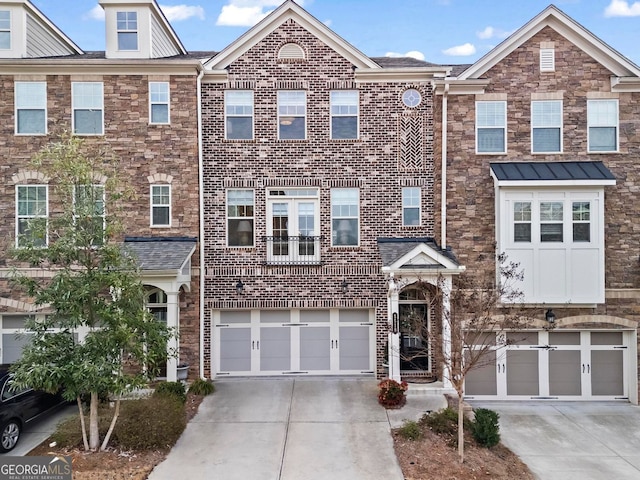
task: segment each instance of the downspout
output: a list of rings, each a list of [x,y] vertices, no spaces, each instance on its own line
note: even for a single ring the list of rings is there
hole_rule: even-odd
[[[447,114],[448,102],[449,84],[445,80],[444,85],[442,108],[442,142],[441,175],[441,248],[445,249],[447,245],[446,225],[447,195],[447,125],[448,121]]]
[[[204,258],[204,206],[203,183],[203,159],[202,136],[202,128],[201,81],[205,73],[203,67],[200,63],[198,67],[199,72],[197,78],[197,125],[198,147],[198,170],[199,192],[199,230],[200,258],[199,277],[200,285],[199,300],[200,324],[199,347],[200,356],[199,360],[200,378],[204,379],[204,314],[204,279],[205,273]]]

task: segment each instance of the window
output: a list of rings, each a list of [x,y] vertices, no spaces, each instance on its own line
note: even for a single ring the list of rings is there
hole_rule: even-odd
[[[249,140],[253,139],[253,91],[247,90],[229,90],[225,92],[225,118],[226,134],[225,138],[231,140]]]
[[[514,202],[513,221],[514,219],[514,229],[513,242],[531,242],[531,202]]]
[[[591,207],[591,202],[572,202],[572,224],[573,242],[591,242],[591,221],[590,217]]]
[[[563,202],[540,202],[539,208],[540,224],[540,242],[563,242]]]
[[[10,11],[6,10],[0,10],[0,49],[5,50],[11,49],[11,18]]]
[[[302,140],[306,139],[306,91],[277,91],[278,111],[278,130],[279,134],[278,138],[281,140]]]
[[[562,101],[557,100],[551,101],[533,101],[531,105],[532,111],[531,115],[532,135],[532,153],[558,153],[562,151]]]
[[[151,185],[151,226],[170,226],[171,222],[171,202],[170,185]]]
[[[618,101],[614,99],[609,100],[587,100],[588,120],[588,146],[589,152],[613,152],[618,150]]]
[[[402,187],[402,222],[403,226],[416,226],[420,225],[421,211],[421,192],[419,187]]]
[[[76,185],[74,192],[74,219],[76,223],[76,227],[81,237],[81,246],[88,244],[98,246],[104,244],[105,222],[105,191],[103,186],[99,185]]]
[[[116,12],[117,28],[117,34],[118,50],[138,50],[137,12]]]
[[[45,82],[15,82],[15,128],[16,134],[46,134],[46,103],[47,99]]]
[[[358,91],[330,91],[331,113],[331,139],[358,139],[358,116],[359,110]]]
[[[267,192],[267,264],[275,264],[300,265],[311,264],[316,265],[320,263],[319,206],[319,195],[317,189],[286,189],[270,188]]]
[[[170,120],[169,111],[170,113],[169,82],[150,82],[149,85],[150,117],[150,123],[155,124],[169,124]]]
[[[357,246],[359,243],[359,189],[332,189],[331,194],[332,246]]]
[[[47,246],[47,233],[48,201],[47,202],[48,188],[46,185],[18,185],[16,188],[16,247],[22,247],[31,245],[36,246]]]
[[[476,136],[477,142],[476,149],[477,153],[506,153],[506,101],[481,101],[476,103]]]
[[[227,244],[231,247],[254,247],[254,192],[251,190],[229,190],[227,193]]]
[[[72,107],[73,113],[72,117],[73,129],[73,134],[84,135],[103,135],[103,82],[74,82],[72,85]]]

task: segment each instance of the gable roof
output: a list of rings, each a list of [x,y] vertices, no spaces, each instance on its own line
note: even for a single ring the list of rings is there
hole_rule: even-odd
[[[190,259],[196,248],[196,239],[189,237],[125,237],[124,244],[125,248],[136,256],[140,270],[144,272],[152,271],[157,272],[162,271],[171,272],[177,274],[183,269],[185,265]]]
[[[378,248],[382,262],[383,271],[418,270],[426,270],[430,272],[443,272],[458,273],[464,270],[460,265],[450,249],[441,249],[431,237],[423,238],[377,238]]]
[[[327,45],[359,68],[380,68],[375,62],[343,39],[324,24],[310,14],[292,0],[287,0],[257,24],[224,49],[216,56],[204,64],[205,69],[216,70],[224,69],[253,46],[262,40],[286,21],[293,20],[321,40]]]
[[[640,77],[640,68],[635,64],[605,43],[552,4],[539,14],[515,32],[496,47],[460,74],[457,78],[462,80],[475,79],[479,78],[495,65],[547,26],[552,28],[584,51],[612,72],[616,77]]]

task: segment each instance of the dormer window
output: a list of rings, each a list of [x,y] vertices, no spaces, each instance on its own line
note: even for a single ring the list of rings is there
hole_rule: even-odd
[[[138,35],[137,12],[117,12],[117,32],[118,50],[133,51],[138,50]]]
[[[10,11],[6,10],[0,10],[0,49],[5,50],[11,49],[11,20]]]

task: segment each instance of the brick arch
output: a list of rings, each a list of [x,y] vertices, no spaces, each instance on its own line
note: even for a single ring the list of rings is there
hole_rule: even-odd
[[[575,316],[567,317],[555,320],[558,327],[567,327],[575,325],[591,324],[608,325],[613,325],[626,328],[637,328],[639,323],[625,318],[608,315],[579,315]]]
[[[50,179],[43,173],[38,171],[32,170],[21,170],[12,176],[12,183],[15,185],[23,183],[29,180],[36,180],[41,182],[48,183]]]
[[[168,174],[162,173],[155,173],[153,174],[148,176],[147,179],[150,184],[157,183],[164,183],[171,184],[173,180],[173,176]]]

